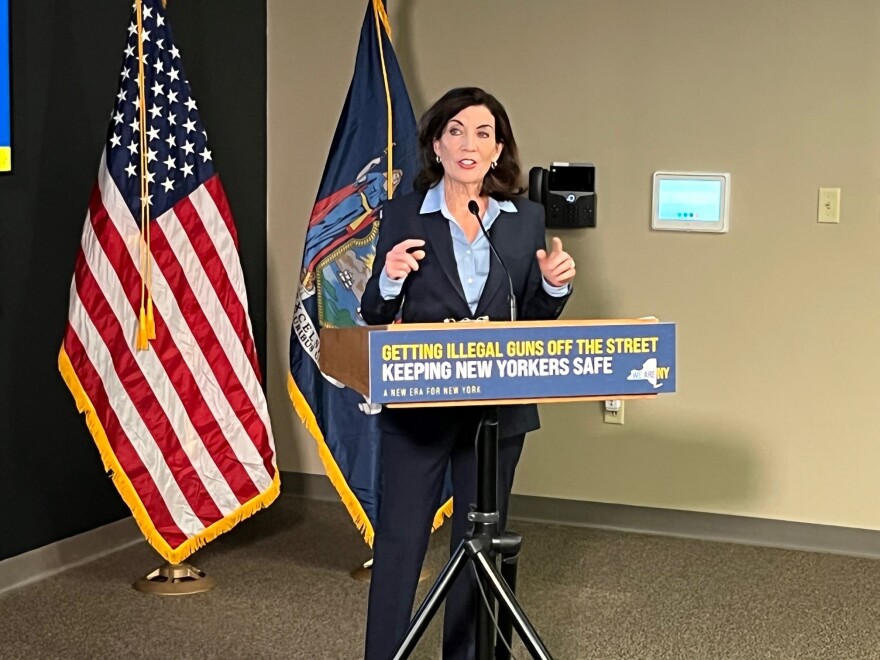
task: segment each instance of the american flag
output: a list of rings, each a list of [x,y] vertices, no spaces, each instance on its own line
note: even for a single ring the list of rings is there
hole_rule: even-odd
[[[68,325],[59,358],[61,372],[85,417],[106,467],[146,537],[166,560],[177,564],[201,546],[275,499],[280,489],[272,434],[253,338],[234,222],[186,76],[160,0],[136,2],[128,34],[117,97],[95,186],[91,196],[71,289]],[[149,242],[143,241],[141,229],[141,97],[139,84],[138,3],[141,7],[146,153],[149,211]],[[144,280],[152,297],[156,335],[145,351],[136,349]]]

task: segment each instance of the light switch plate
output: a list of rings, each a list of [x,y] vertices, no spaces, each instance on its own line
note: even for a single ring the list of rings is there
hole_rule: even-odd
[[[840,188],[819,188],[818,216],[817,218],[819,223],[840,223]]]

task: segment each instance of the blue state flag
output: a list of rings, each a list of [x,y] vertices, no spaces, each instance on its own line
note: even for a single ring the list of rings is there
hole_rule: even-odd
[[[411,191],[418,166],[416,121],[390,39],[390,28],[383,1],[370,0],[362,27],[354,73],[332,144],[308,227],[291,333],[289,394],[298,414],[316,440],[326,472],[367,543],[372,544],[381,499],[380,440],[377,417],[380,407],[320,372],[317,362],[320,348],[319,329],[366,325],[360,315],[360,302],[374,262],[381,207],[387,198]],[[434,522],[435,529],[451,511],[451,495],[443,493]]]

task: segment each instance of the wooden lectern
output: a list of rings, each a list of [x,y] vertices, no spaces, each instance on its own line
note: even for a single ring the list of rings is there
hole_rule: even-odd
[[[473,321],[425,324],[406,324],[321,330],[320,371],[363,395],[370,402],[394,407],[483,405],[485,409],[476,443],[478,476],[476,508],[468,516],[475,527],[459,545],[414,616],[408,630],[394,653],[395,660],[409,657],[460,572],[472,561],[487,608],[478,608],[477,633],[477,658],[510,658],[510,643],[514,627],[533,658],[550,659],[550,654],[513,595],[521,536],[500,531],[497,498],[498,406],[511,404],[649,398],[675,390],[675,325],[647,318],[631,320],[498,322]],[[497,643],[490,612],[495,608],[486,593],[490,590],[498,602]],[[497,554],[502,558],[500,572],[496,564]]]

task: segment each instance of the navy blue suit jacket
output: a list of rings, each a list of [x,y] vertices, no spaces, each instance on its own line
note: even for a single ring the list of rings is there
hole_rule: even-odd
[[[400,311],[403,323],[423,323],[486,316],[493,321],[510,321],[509,288],[507,276],[493,254],[490,258],[490,271],[475,313],[468,306],[458,273],[448,221],[440,212],[419,214],[425,194],[414,193],[390,200],[383,207],[376,254],[371,276],[361,300],[361,315],[369,325],[378,325],[392,323]],[[544,208],[524,198],[515,198],[516,212],[501,212],[489,230],[494,245],[510,274],[517,303],[518,320],[552,320],[560,315],[569,296],[553,297],[544,291],[535,251],[545,247]],[[384,301],[379,290],[379,277],[385,265],[385,257],[394,246],[406,239],[423,239],[425,256],[419,263],[419,269],[406,276],[401,294],[393,300]],[[406,433],[423,433],[426,425],[437,423],[448,426],[450,416],[445,408],[405,409],[386,409],[380,414],[380,427],[387,431]],[[535,404],[502,406],[499,416],[499,436],[508,437],[537,429],[540,425]]]

